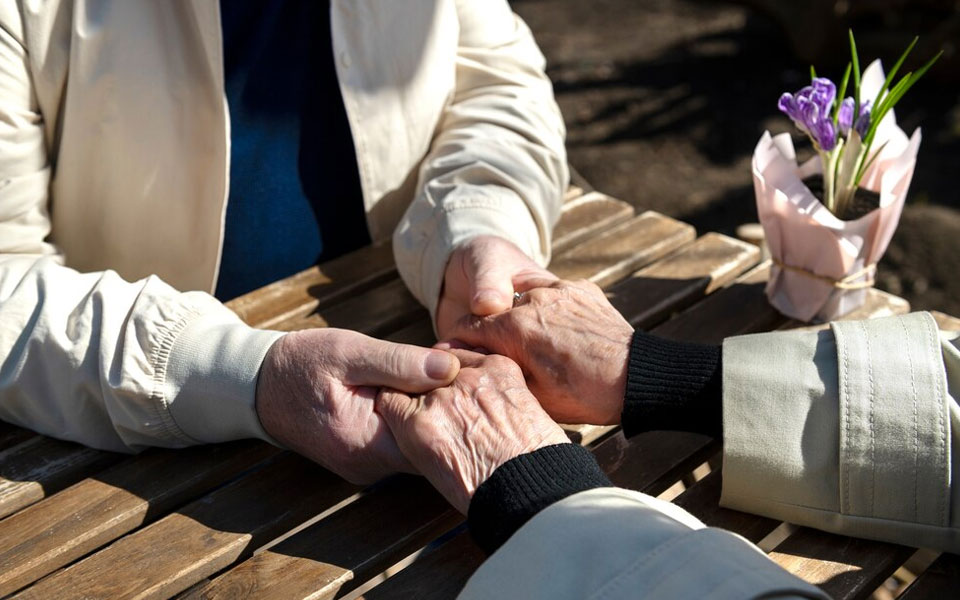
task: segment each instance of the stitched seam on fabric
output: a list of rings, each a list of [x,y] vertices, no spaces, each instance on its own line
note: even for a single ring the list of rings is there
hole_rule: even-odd
[[[844,347],[844,363],[843,367],[845,392],[844,397],[844,424],[845,440],[849,443],[850,433],[850,402],[849,354],[848,349]],[[843,490],[843,498],[840,511],[850,513],[849,493],[850,465],[844,467],[843,454],[841,451],[841,463],[839,466],[842,470],[843,475],[841,483]],[[835,330],[835,338],[840,338],[839,330]]]
[[[912,353],[909,334],[902,319],[897,319],[904,333],[906,346],[906,351],[911,378],[913,412],[914,448],[914,472],[913,517],[915,521],[918,519],[919,511],[919,502],[918,498],[919,490],[919,435],[918,412],[918,398]]]
[[[876,474],[875,437],[874,425],[875,385],[873,373],[872,356],[870,345],[869,335],[862,320],[859,324],[864,336],[867,356],[867,367],[869,387],[868,401],[869,409],[870,454],[871,478],[869,497],[870,499],[870,516],[875,516],[875,496]]]
[[[937,374],[937,392],[938,424],[940,432],[940,441],[942,448],[944,464],[949,464],[948,448],[943,406],[944,401],[943,378]],[[930,321],[932,317],[923,320],[925,327],[928,346],[935,355],[933,358],[935,364],[938,360],[942,363],[942,355],[936,356],[940,351],[938,345],[935,344]],[[945,493],[941,490],[938,494],[938,514],[939,524],[946,523]]]
[[[163,407],[156,412],[164,426],[164,431],[171,436],[187,442],[195,444],[201,442],[190,437],[178,426],[170,413],[169,403],[163,394],[163,384],[166,378],[169,356],[177,336],[183,331],[190,320],[201,314],[197,311],[189,311],[173,324],[151,353],[151,363],[154,367],[153,382],[153,389],[150,396],[153,406]]]
[[[627,577],[638,570],[653,559],[680,543],[690,531],[683,533],[668,541],[663,543],[652,551],[639,558],[626,569],[621,571],[616,577],[603,587],[590,596],[590,600],[605,598],[609,598],[611,593],[616,591],[623,586]]]

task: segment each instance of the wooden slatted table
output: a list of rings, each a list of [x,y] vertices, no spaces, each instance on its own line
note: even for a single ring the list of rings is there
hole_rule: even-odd
[[[303,459],[259,442],[249,441],[177,451],[153,450],[131,457],[87,449],[0,423],[0,595],[21,598],[453,598],[484,558],[466,533],[462,518],[422,479],[399,475],[362,490]],[[716,343],[731,335],[798,326],[768,306],[762,291],[770,269],[755,247],[712,232],[698,237],[693,227],[651,211],[637,213],[627,204],[599,193],[570,189],[555,233],[552,270],[564,278],[586,278],[605,288],[612,302],[634,326],[676,339]],[[568,426],[572,439],[589,447],[615,484],[671,499],[709,524],[728,528],[763,546],[777,563],[840,598],[865,598],[914,555],[914,549],[836,536],[720,508],[719,441],[692,434],[652,432],[628,440],[614,427]],[[283,330],[331,326],[344,327],[402,342],[428,344],[434,341],[428,316],[398,280],[389,245],[371,246],[270,285],[228,303],[250,325]],[[943,554],[915,579],[903,598],[937,598],[960,589],[960,558]],[[872,289],[866,305],[847,318],[866,318],[909,311],[906,301]],[[960,330],[960,320],[937,313],[941,327]]]

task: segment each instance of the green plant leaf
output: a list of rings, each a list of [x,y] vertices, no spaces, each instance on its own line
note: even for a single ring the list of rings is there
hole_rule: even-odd
[[[811,80],[815,79],[817,77],[815,69],[813,65],[811,65],[810,68],[810,74]]]
[[[887,76],[875,100],[875,105],[880,103],[899,69],[918,41],[919,37],[915,36],[911,42],[899,58]]]
[[[854,35],[852,29],[848,29],[848,33],[851,52],[851,61],[853,70],[854,82],[854,89],[855,109],[854,114],[859,114],[860,102],[860,67]]]

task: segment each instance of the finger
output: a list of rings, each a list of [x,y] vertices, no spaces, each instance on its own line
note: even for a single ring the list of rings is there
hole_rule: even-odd
[[[397,344],[364,336],[343,351],[344,383],[348,385],[385,386],[412,393],[421,393],[445,386],[453,380],[459,371],[460,365],[455,356],[448,352],[404,344]]]
[[[417,401],[406,394],[393,389],[383,388],[376,397],[374,407],[375,411],[382,419],[392,433],[394,438],[400,443],[403,437],[403,423],[415,413],[418,405]]]
[[[455,349],[471,350],[474,346],[457,339],[451,339],[438,342],[433,345],[434,349],[449,351]]]
[[[507,324],[512,320],[511,311],[507,311],[499,314],[482,317],[478,317],[474,315],[467,315],[457,320],[451,328],[448,339],[457,341],[457,347],[469,349],[473,349],[478,347],[487,349],[491,351],[502,353],[507,345],[504,336],[508,328]],[[520,300],[521,305],[527,299],[525,297]]]
[[[475,367],[481,365],[486,357],[486,354],[469,350],[455,349],[449,351],[460,360],[461,368]]]
[[[474,261],[467,265],[467,274],[470,287],[470,309],[473,314],[481,316],[495,314],[507,310],[512,306],[514,289],[510,273],[505,269],[503,264],[486,257],[475,257]]]
[[[556,275],[544,270],[538,272],[514,277],[513,280],[514,291],[523,293],[536,288],[547,287],[551,287],[561,280]]]

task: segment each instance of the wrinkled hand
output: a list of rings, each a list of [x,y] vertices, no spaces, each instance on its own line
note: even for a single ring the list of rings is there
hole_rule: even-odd
[[[526,292],[516,307],[506,312],[485,317],[464,317],[450,330],[449,338],[460,341],[451,346],[481,347],[513,359],[523,368],[530,389],[553,419],[563,423],[619,424],[626,384],[626,366],[633,328],[608,301],[598,286],[586,281],[571,282],[559,281],[546,288],[538,288]],[[443,348],[451,347],[450,343],[437,345]]]
[[[381,341],[355,332],[331,328],[300,331],[281,337],[268,352],[261,368],[257,386],[256,409],[265,431],[286,447],[305,456],[354,483],[369,483],[396,471],[414,472],[394,441],[389,429],[374,409],[374,402],[380,385],[416,393],[424,392],[451,383],[459,369],[459,363],[452,354],[442,351]]]
[[[514,292],[550,284],[557,280],[556,276],[539,266],[512,243],[496,236],[478,236],[457,247],[451,254],[446,267],[443,288],[436,315],[438,333],[443,339],[458,320],[467,315],[491,315],[507,310],[512,306]]]
[[[461,370],[452,385],[413,398],[401,392],[384,389],[377,398],[376,407],[389,426],[401,449],[410,461],[456,509],[466,514],[471,499],[478,486],[491,476],[496,468],[511,459],[545,446],[569,442],[562,429],[546,414],[526,387],[519,367],[508,358],[453,349],[460,361]]]

